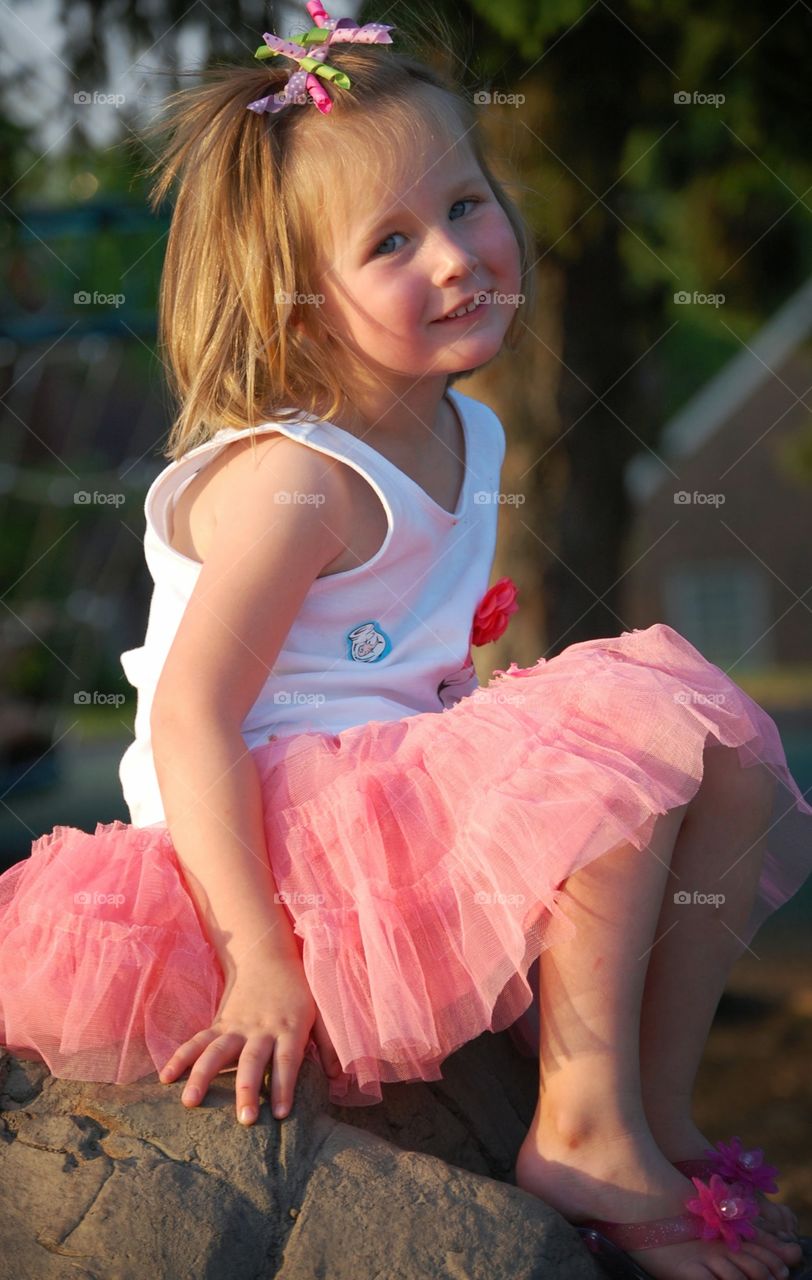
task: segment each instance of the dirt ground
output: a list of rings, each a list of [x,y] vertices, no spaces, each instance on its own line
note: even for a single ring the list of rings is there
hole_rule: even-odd
[[[778,1167],[779,1192],[770,1199],[787,1203],[799,1217],[801,1233],[812,1235],[812,972],[812,960],[808,949],[757,957],[744,953],[732,970],[706,1046],[695,1093],[695,1122],[713,1143],[736,1134],[746,1147],[762,1147],[768,1162]]]

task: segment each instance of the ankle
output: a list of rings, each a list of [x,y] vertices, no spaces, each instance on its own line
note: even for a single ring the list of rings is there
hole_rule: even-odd
[[[605,1098],[588,1098],[573,1096],[564,1099],[541,1094],[534,1119],[534,1128],[545,1144],[571,1150],[582,1147],[604,1144],[627,1144],[652,1139],[650,1129],[638,1100],[631,1098],[623,1099],[616,1096]]]

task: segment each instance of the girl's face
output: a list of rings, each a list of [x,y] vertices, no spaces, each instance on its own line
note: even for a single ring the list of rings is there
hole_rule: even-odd
[[[518,303],[520,284],[520,249],[509,221],[483,175],[465,138],[454,147],[434,140],[419,165],[415,164],[395,190],[378,181],[368,169],[346,180],[357,184],[357,200],[348,219],[336,214],[328,231],[332,241],[332,259],[321,284],[323,315],[343,352],[349,351],[388,385],[475,369],[497,355]],[[448,313],[484,296],[477,310],[456,319],[444,319]]]

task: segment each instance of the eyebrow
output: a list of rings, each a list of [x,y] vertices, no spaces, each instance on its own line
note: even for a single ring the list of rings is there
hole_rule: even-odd
[[[397,203],[381,214],[373,218],[363,225],[359,233],[359,242],[365,245],[396,218],[402,211],[411,212],[408,205],[401,201]],[[478,169],[469,171],[449,186],[453,190],[476,183],[487,185],[484,175]]]

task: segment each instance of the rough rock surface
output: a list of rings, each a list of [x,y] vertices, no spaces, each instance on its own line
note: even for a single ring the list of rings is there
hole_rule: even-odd
[[[382,1104],[365,1108],[337,1108],[327,1102],[327,1083],[319,1068],[305,1060],[299,1075],[294,1108],[289,1118],[277,1122],[265,1101],[256,1125],[244,1129],[234,1118],[234,1073],[219,1076],[200,1107],[189,1110],[179,1101],[183,1082],[166,1086],[151,1077],[128,1086],[55,1080],[43,1064],[0,1052],[0,1275],[3,1280],[389,1280],[529,1280],[552,1276],[565,1280],[597,1280],[602,1274],[573,1229],[558,1213],[512,1184],[514,1160],[535,1108],[537,1064],[518,1055],[506,1034],[486,1033],[445,1060],[443,1081],[413,1085],[385,1085]]]

